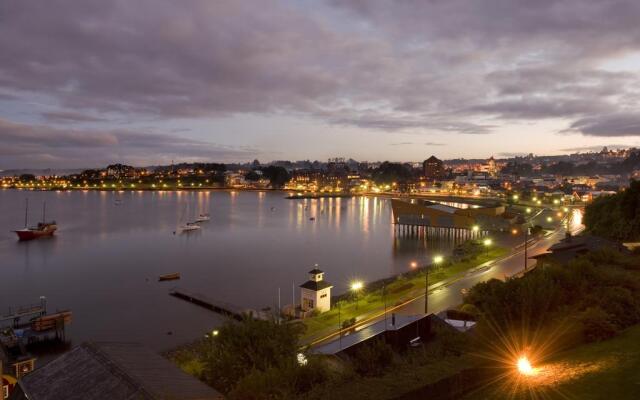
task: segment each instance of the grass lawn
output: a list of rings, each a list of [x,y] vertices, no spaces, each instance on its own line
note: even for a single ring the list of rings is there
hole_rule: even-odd
[[[386,286],[384,298],[382,289],[367,291],[365,287],[356,299],[339,301],[339,304],[333,304],[331,310],[315,317],[307,318],[303,320],[306,330],[302,338],[302,342],[308,342],[337,330],[340,322],[353,318],[359,321],[384,310],[386,296],[386,304],[388,308],[401,304],[424,293],[425,285],[425,275],[422,271],[409,276],[400,276],[394,281]],[[487,252],[483,251],[468,260],[446,265],[429,273],[429,286],[443,281],[452,279],[481,264],[508,254],[509,249],[496,247]]]
[[[508,386],[496,385],[465,397],[466,400],[511,398],[518,399],[548,399],[613,400],[640,399],[640,324],[625,331],[615,338],[603,342],[584,345],[572,350],[560,354],[540,367],[539,377],[533,376],[534,381],[532,385],[535,391],[523,390],[516,396],[509,396]]]

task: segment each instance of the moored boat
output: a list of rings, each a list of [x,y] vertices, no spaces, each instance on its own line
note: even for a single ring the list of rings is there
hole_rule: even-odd
[[[208,213],[201,213],[203,214],[199,214],[195,221],[198,222],[205,222],[210,220],[210,214]]]
[[[160,275],[158,280],[161,281],[176,280],[180,279],[180,273],[176,273],[178,272],[174,273],[164,274]]]
[[[197,224],[199,223],[193,222],[187,222],[187,223],[179,227],[179,231],[182,232],[189,232],[199,230],[201,229],[201,226]]]
[[[36,239],[42,237],[48,237],[53,235],[57,229],[57,225],[55,221],[45,222],[46,212],[46,201],[43,205],[43,220],[34,227],[28,227],[28,199],[26,200],[25,215],[25,228],[13,231],[18,235],[19,240],[24,241]]]

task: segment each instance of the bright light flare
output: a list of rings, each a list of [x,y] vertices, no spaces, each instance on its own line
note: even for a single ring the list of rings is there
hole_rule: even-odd
[[[356,281],[351,284],[351,290],[356,291],[357,291],[363,288],[363,283],[360,281]]]
[[[535,370],[532,366],[529,360],[526,356],[521,356],[517,361],[517,367],[518,371],[521,375],[530,376],[534,374]]]
[[[436,264],[438,264],[442,263],[444,259],[443,256],[439,255],[438,255],[433,258],[433,262]]]

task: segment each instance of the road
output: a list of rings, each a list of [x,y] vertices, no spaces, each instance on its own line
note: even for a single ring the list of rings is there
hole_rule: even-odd
[[[510,255],[495,262],[484,268],[472,271],[466,275],[447,284],[430,286],[430,291],[428,297],[428,313],[437,313],[449,309],[454,308],[463,303],[463,289],[467,289],[479,283],[493,279],[503,280],[507,278],[521,274],[524,270],[525,255],[523,247]],[[581,223],[582,214],[580,210],[574,210],[572,215],[566,217],[561,225],[550,234],[529,245],[527,251],[527,268],[533,267],[536,262],[531,257],[545,252],[550,247],[565,237],[568,230],[572,235],[578,233],[585,228]],[[390,313],[406,316],[424,314],[424,295],[396,307],[388,309],[386,317],[388,318]],[[356,328],[356,332],[363,330],[375,323],[385,319],[385,313],[381,313],[363,321]],[[336,338],[337,334],[315,342],[312,346],[318,346],[326,344]],[[540,214],[538,218],[546,218],[546,214]],[[556,213],[552,209],[547,213]]]

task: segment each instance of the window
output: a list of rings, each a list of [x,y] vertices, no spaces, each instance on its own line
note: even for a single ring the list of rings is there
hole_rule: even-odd
[[[325,294],[323,294],[319,297],[322,298],[326,298],[327,296],[326,292]]]

